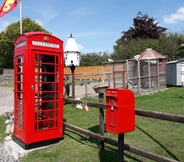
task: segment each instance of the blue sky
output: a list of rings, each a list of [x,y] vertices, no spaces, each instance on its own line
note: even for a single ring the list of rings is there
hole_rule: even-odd
[[[116,40],[121,37],[121,31],[127,31],[133,24],[133,20],[137,15],[138,12],[140,12],[156,19],[160,26],[168,28],[168,31],[175,32],[182,32],[184,28],[184,0],[95,0],[91,1],[87,0],[22,0],[22,17],[28,17],[37,22],[44,28],[59,38],[64,41],[64,47],[66,44],[67,40],[71,33],[80,47],[81,53],[102,52],[113,52],[113,45],[115,45]],[[4,30],[9,24],[19,21],[20,9],[19,3],[17,8],[0,18],[0,31]],[[1,5],[4,0],[0,0]]]

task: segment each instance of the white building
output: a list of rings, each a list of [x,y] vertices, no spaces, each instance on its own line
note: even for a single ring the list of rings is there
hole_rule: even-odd
[[[180,86],[184,86],[184,60],[178,60],[174,61],[171,61],[166,63],[167,75],[167,85]]]
[[[67,41],[64,51],[65,65],[68,66],[79,66],[80,64],[80,51],[77,44],[75,40],[72,36],[72,34],[71,34]]]

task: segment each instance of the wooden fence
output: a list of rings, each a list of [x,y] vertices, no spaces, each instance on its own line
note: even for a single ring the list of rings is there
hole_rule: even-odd
[[[103,78],[103,66],[84,66],[82,67],[76,67],[75,70],[75,79],[84,79],[84,75],[86,75],[86,79],[89,79],[100,80],[98,79]],[[71,74],[71,72],[70,67],[64,67],[64,73],[66,76],[70,76]]]
[[[104,146],[104,142],[112,145],[117,147],[118,145],[118,141],[114,140],[104,136],[104,131],[105,133],[104,126],[104,110],[106,107],[106,105],[102,103],[103,102],[99,100],[100,103],[98,103],[88,102],[88,106],[90,106],[94,108],[98,108],[99,110],[100,124],[99,122],[100,129],[99,134],[80,128],[65,122],[64,124],[67,128],[71,129],[80,133],[91,137],[100,140],[100,147],[103,148]],[[164,120],[174,122],[180,123],[184,123],[184,116],[180,115],[171,114],[167,113],[163,113],[154,111],[149,111],[137,109],[135,111],[136,115],[152,118]],[[156,154],[145,150],[143,150],[127,144],[123,144],[124,150],[125,150],[143,157],[159,162],[178,162],[178,161],[159,155]],[[79,104],[81,101],[73,99],[65,98],[65,102],[68,102],[74,104]]]

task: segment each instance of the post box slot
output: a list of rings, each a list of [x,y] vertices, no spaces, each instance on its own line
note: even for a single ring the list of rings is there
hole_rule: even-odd
[[[113,97],[117,98],[117,94],[106,94],[106,97]]]
[[[108,96],[106,99],[106,104],[109,105],[117,105],[117,97],[112,96]]]

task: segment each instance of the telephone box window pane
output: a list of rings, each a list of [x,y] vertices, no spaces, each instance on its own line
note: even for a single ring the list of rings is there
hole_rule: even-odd
[[[37,54],[35,54],[35,62],[39,62],[39,55]]]
[[[38,129],[38,124],[39,123],[35,122],[35,128],[34,128],[36,132]]]
[[[35,120],[39,120],[39,112],[37,112],[39,111],[35,112]]]
[[[45,63],[55,63],[55,56],[45,55],[44,54],[40,54],[40,62]]]
[[[20,101],[18,101],[18,108],[21,110],[23,106],[23,103]]]
[[[22,83],[18,83],[17,85],[17,89],[18,91],[22,91],[23,89],[23,84]]]
[[[35,75],[35,82],[39,82],[39,78],[38,80],[39,76],[40,75]]]
[[[42,121],[38,122],[38,130],[44,130],[54,128],[54,125],[55,121],[53,120],[45,120],[47,121]]]
[[[23,63],[23,58],[21,54],[20,56],[18,56],[17,62],[19,63]]]
[[[56,92],[55,99],[58,100],[58,92]]]
[[[54,118],[55,111],[53,110],[49,111],[45,111],[44,114],[45,118],[48,119]]]
[[[23,72],[23,66],[22,65],[18,65],[17,68],[17,72],[20,72],[18,73]]]
[[[56,77],[56,82],[59,82],[59,74],[57,74]]]
[[[17,95],[18,100],[22,100],[23,96],[23,93],[18,92]]]
[[[22,119],[22,112],[20,111],[18,111],[18,118]]]
[[[58,127],[58,121],[57,119],[55,124],[57,124],[54,126]]]
[[[43,102],[42,104],[42,108],[43,110],[54,109],[54,103],[56,102],[52,102],[50,101],[48,102]]]
[[[35,72],[39,72],[39,65],[37,63],[35,66]]]
[[[55,85],[52,83],[42,83],[44,84],[40,84],[40,87],[42,91],[54,91],[57,87],[55,89]]]
[[[20,118],[17,120],[22,120],[23,112],[19,110],[16,110],[15,113],[16,118]]]
[[[42,72],[53,72],[51,73],[55,72],[55,65],[42,64]]]
[[[55,99],[54,96],[55,98],[55,93],[43,93],[40,97],[40,99],[44,100],[42,101],[50,100],[54,100]]]
[[[56,110],[56,118],[58,118],[58,110]]]
[[[39,84],[39,90],[42,91],[43,91],[42,86],[42,84]]]
[[[35,102],[35,111],[36,111],[40,110],[42,105],[41,102]]]
[[[56,56],[56,62],[58,65],[58,56]]]
[[[15,125],[20,128],[22,129],[23,127],[23,122],[21,120],[17,119],[15,119]]]
[[[16,81],[22,82],[23,80],[23,75],[22,74],[18,74],[17,77],[18,80]]]
[[[53,82],[54,80],[54,74],[42,74],[42,82]]]

